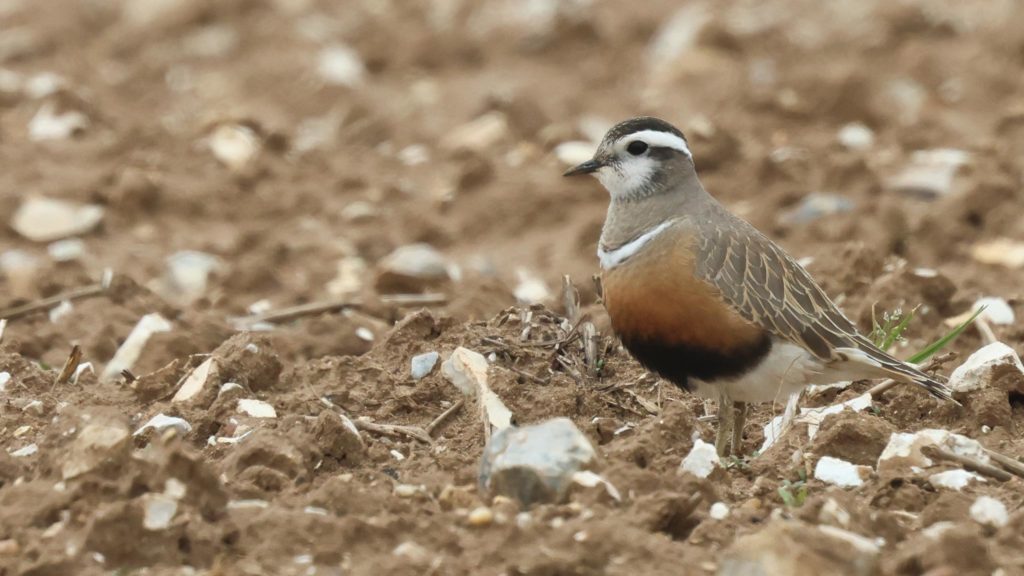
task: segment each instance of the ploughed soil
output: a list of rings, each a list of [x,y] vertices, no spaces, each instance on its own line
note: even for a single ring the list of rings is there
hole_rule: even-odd
[[[596,182],[563,180],[565,141],[592,141],[612,122],[641,113],[665,117],[686,131],[706,187],[801,260],[851,318],[870,331],[872,312],[919,308],[895,354],[906,357],[949,330],[945,320],[963,313],[981,296],[1001,297],[1020,315],[1024,269],[1007,253],[979,260],[976,247],[995,240],[1024,241],[1024,11],[1015,2],[869,2],[823,4],[807,0],[618,3],[609,0],[463,1],[194,0],[59,2],[5,1],[0,14],[0,311],[92,285],[109,269],[113,278],[102,293],[10,318],[0,343],[0,484],[0,574],[208,573],[215,574],[710,574],[723,570],[735,540],[784,525],[794,532],[759,543],[818,575],[857,552],[831,550],[824,524],[860,535],[878,549],[843,569],[856,574],[1024,574],[1024,487],[1021,480],[975,482],[959,491],[932,486],[928,472],[874,472],[859,488],[841,488],[812,478],[816,461],[825,454],[873,467],[892,432],[942,427],[1012,457],[1024,457],[1024,396],[995,387],[966,395],[958,407],[904,386],[876,396],[870,409],[826,419],[813,442],[800,424],[762,454],[763,426],[782,405],[755,406],[746,429],[745,452],[703,480],[679,469],[697,438],[714,439],[703,402],[648,374],[620,348],[608,328],[592,277],[607,195]],[[621,502],[590,490],[525,510],[500,500],[486,522],[470,512],[493,504],[476,486],[485,430],[472,400],[422,436],[420,432],[462,397],[439,366],[460,345],[488,356],[490,385],[522,425],[564,415],[585,432],[601,456],[597,470],[621,492]],[[22,236],[7,222],[31,195],[102,206],[103,222],[81,234],[73,257]],[[968,157],[951,182],[934,193],[907,193],[892,181],[918,150],[956,149]],[[600,370],[588,371],[561,296],[567,274],[600,334]],[[126,374],[102,372],[143,316],[156,313],[170,324],[146,343]],[[394,248],[421,242],[445,260],[428,278],[396,276],[385,258]],[[194,292],[170,273],[171,255],[194,250],[217,258]],[[41,139],[29,129],[39,113],[86,119],[66,138]],[[253,325],[240,317],[328,300],[352,304]],[[977,522],[968,511],[980,495],[1000,500],[1010,515],[1002,528]],[[211,356],[218,366],[195,397],[174,402],[182,380]],[[801,405],[822,406],[854,398],[874,383],[807,394]],[[800,218],[802,201],[813,192],[840,195],[843,208]],[[945,375],[985,342],[971,327],[948,348],[959,356],[939,370]],[[189,432],[134,432],[160,413],[185,419]],[[75,344],[94,369],[71,379],[57,377]],[[412,356],[437,351],[438,367],[418,381],[409,374]],[[263,400],[275,416],[258,418],[238,411],[238,398]],[[1024,329],[995,324],[995,336],[1020,352]],[[851,122],[870,131],[870,143],[856,142],[838,135]],[[150,517],[156,500],[175,507],[165,523]],[[354,443],[339,413],[357,422],[362,444]],[[84,446],[86,429],[112,441]],[[243,155],[213,154],[219,142]]]

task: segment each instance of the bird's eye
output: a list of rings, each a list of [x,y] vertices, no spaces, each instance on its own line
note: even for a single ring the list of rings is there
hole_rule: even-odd
[[[648,144],[639,140],[637,140],[630,143],[626,148],[629,153],[635,156],[639,156],[648,150]]]

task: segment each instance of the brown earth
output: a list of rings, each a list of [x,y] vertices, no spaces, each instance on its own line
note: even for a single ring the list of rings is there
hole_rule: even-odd
[[[872,311],[922,306],[897,354],[905,356],[944,333],[943,319],[962,313],[980,296],[1000,296],[1022,314],[1022,269],[973,260],[974,244],[1002,238],[1024,241],[1024,10],[1015,2],[820,3],[806,0],[617,3],[609,0],[465,1],[192,0],[61,2],[6,1],[0,7],[0,208],[6,222],[30,194],[101,205],[106,214],[77,259],[61,263],[10,227],[0,228],[0,311],[97,282],[106,268],[115,272],[112,287],[51,321],[45,310],[11,319],[0,340],[0,370],[12,376],[0,396],[0,574],[188,573],[231,574],[735,574],[737,558],[790,554],[807,573],[1024,574],[1024,485],[1017,479],[943,491],[918,475],[874,474],[862,487],[845,490],[810,479],[802,506],[787,506],[778,487],[801,480],[823,454],[871,466],[892,432],[937,427],[964,434],[1013,457],[1024,457],[1024,397],[996,387],[964,399],[963,409],[902,387],[875,399],[871,412],[830,417],[813,443],[799,427],[762,456],[739,460],[704,481],[678,471],[696,436],[713,438],[701,401],[646,375],[604,330],[606,359],[598,378],[578,374],[578,342],[557,354],[549,343],[566,336],[559,286],[568,273],[599,328],[607,326],[591,280],[607,196],[594,181],[563,181],[555,148],[631,115],[658,114],[686,130],[708,190],[799,257],[849,315],[869,330]],[[473,526],[468,511],[491,504],[475,487],[484,434],[475,410],[466,407],[437,429],[431,442],[366,429],[355,442],[337,412],[379,424],[425,427],[461,396],[437,370],[417,382],[410,377],[411,356],[437,350],[443,359],[459,345],[493,356],[490,383],[521,424],[566,415],[588,434],[601,455],[601,473],[624,494],[621,503],[586,492],[523,512],[499,501],[493,523]],[[964,149],[971,160],[939,198],[903,194],[889,183],[918,149]],[[425,281],[378,274],[391,250],[411,243],[430,243],[458,273]],[[164,278],[168,257],[184,249],[210,253],[221,260],[199,299],[189,302]],[[140,379],[97,377],[142,316],[159,312],[173,327],[151,339],[130,371]],[[273,309],[343,298],[360,306],[286,320],[265,331],[237,332],[233,320],[261,301]],[[360,56],[365,70],[352,87],[325,82],[317,68],[324,50],[344,44]],[[878,562],[861,567],[814,528],[832,524],[882,543]],[[27,127],[44,107],[83,114],[88,123],[69,138],[35,140]],[[212,379],[241,386],[221,394],[209,386],[188,402],[171,401],[183,376],[211,356],[217,365]],[[839,193],[854,203],[851,210],[806,221],[783,217],[812,192]],[[259,149],[249,162],[217,161],[208,144],[223,128]],[[979,525],[966,511],[983,494],[1006,504],[1011,522],[999,530]],[[157,413],[183,417],[191,432],[128,436]],[[73,382],[54,382],[75,343],[96,369]],[[524,274],[547,284],[546,307],[513,306]],[[166,528],[146,529],[146,506],[173,493],[177,508]],[[872,130],[874,143],[856,150],[837,142],[837,132],[852,121]],[[762,444],[761,426],[782,407],[757,406],[745,435],[748,453]],[[418,290],[445,296],[427,311],[381,296]],[[275,407],[276,418],[252,418],[236,411],[238,397],[262,399]],[[871,385],[858,382],[845,391],[813,394],[805,403],[817,406],[853,398]],[[950,347],[963,359],[983,343],[971,328]],[[1021,351],[1024,329],[995,325],[998,338]],[[655,41],[675,15],[677,51]],[[730,506],[724,520],[709,514],[716,501]],[[36,262],[29,273],[10,264],[18,257]],[[44,72],[64,79],[51,91]]]

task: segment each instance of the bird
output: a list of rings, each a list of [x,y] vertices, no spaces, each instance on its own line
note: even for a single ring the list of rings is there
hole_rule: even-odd
[[[613,126],[602,139],[592,158],[565,171],[564,176],[594,175],[611,196],[598,247],[603,301],[613,330],[626,350],[645,368],[677,386],[718,402],[718,427],[714,444],[719,455],[739,454],[748,404],[787,399],[809,385],[886,378],[919,386],[937,398],[953,400],[947,385],[885,352],[864,336],[795,259],[752,225],[732,213],[707,192],[698,176],[689,143],[682,131],[658,117],[636,117]]]

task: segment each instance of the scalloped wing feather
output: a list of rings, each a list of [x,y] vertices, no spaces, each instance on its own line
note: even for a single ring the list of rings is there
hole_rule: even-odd
[[[803,347],[825,363],[853,372],[863,366],[863,378],[888,376],[897,380],[918,384],[937,397],[951,399],[950,391],[946,386],[912,366],[895,358],[878,348],[858,332],[855,326],[836,306],[803,268],[779,247],[745,222],[730,215],[729,227],[709,223],[699,236],[695,273],[718,290],[730,306],[747,320],[763,327],[776,336]]]

